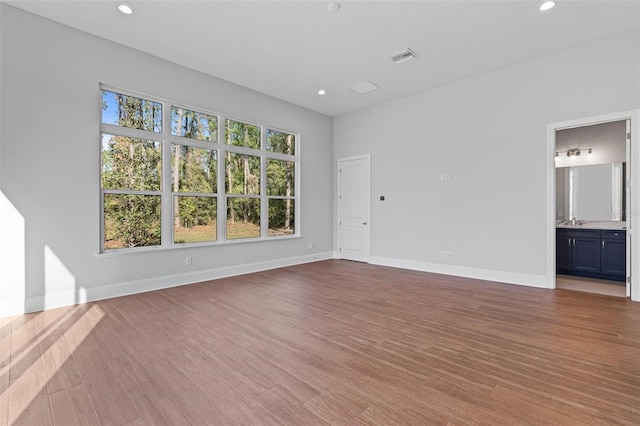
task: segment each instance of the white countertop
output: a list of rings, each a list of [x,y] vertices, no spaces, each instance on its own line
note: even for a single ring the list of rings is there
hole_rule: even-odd
[[[588,221],[581,221],[579,219],[575,225],[569,224],[563,224],[564,221],[557,221],[556,228],[582,229],[594,229],[617,230],[626,230],[626,221],[612,221],[608,222]]]

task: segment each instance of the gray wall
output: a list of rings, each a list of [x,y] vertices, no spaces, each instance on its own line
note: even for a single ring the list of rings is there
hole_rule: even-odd
[[[0,201],[2,242],[0,252],[0,314],[14,312],[21,302],[29,309],[65,304],[85,298],[92,299],[198,280],[332,256],[332,118],[296,106],[89,35],[1,4],[1,45],[2,127],[0,135],[1,183]],[[127,255],[97,256],[100,245],[99,220],[99,141],[100,101],[99,82],[246,119],[301,132],[301,238],[275,241],[168,250]],[[185,256],[193,257],[193,265],[185,266]]]
[[[639,35],[637,31],[609,38],[404,98],[337,118],[334,122],[334,158],[370,153],[372,172],[371,249],[372,262],[534,285],[546,286],[547,232],[546,181],[547,165],[554,160],[546,155],[547,124],[568,120],[640,108]],[[442,259],[438,253],[443,249],[453,251],[453,259]],[[450,173],[451,181],[439,182],[440,173]],[[386,200],[378,201],[381,194]]]

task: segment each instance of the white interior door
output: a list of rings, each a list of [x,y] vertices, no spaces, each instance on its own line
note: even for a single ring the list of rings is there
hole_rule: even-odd
[[[626,275],[625,279],[626,285],[626,296],[631,298],[631,262],[632,258],[631,254],[632,246],[631,242],[633,230],[631,228],[631,214],[632,210],[631,207],[632,203],[631,178],[631,120],[626,120],[626,159],[627,159],[625,180],[626,202],[625,206],[626,212],[626,217],[625,217],[627,226],[626,235]]]
[[[357,261],[368,262],[370,254],[370,159],[368,155],[364,156],[346,158],[338,160],[338,214],[339,224],[338,229],[340,258]]]

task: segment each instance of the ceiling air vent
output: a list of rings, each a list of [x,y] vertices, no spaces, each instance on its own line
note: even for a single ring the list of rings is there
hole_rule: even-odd
[[[397,64],[403,63],[411,60],[415,58],[416,58],[416,54],[408,48],[406,49],[387,56]]]
[[[380,88],[380,87],[373,83],[367,80],[363,82],[355,84],[347,88],[350,90],[360,95],[363,95],[370,92],[381,89]]]

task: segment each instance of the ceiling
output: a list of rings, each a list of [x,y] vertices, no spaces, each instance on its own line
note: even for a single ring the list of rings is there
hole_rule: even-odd
[[[554,8],[545,12],[538,10],[542,1],[344,1],[339,1],[340,9],[332,12],[327,1],[120,1],[131,6],[135,13],[127,16],[116,10],[119,2],[87,0],[81,1],[52,1],[4,1],[11,5],[95,35],[330,116],[337,116],[562,50],[640,27],[640,1],[583,1],[559,0]],[[396,65],[387,56],[405,48],[411,48],[418,57],[412,61]],[[370,80],[382,89],[362,95],[354,93],[348,87]],[[327,90],[324,96],[318,96],[318,89]]]

